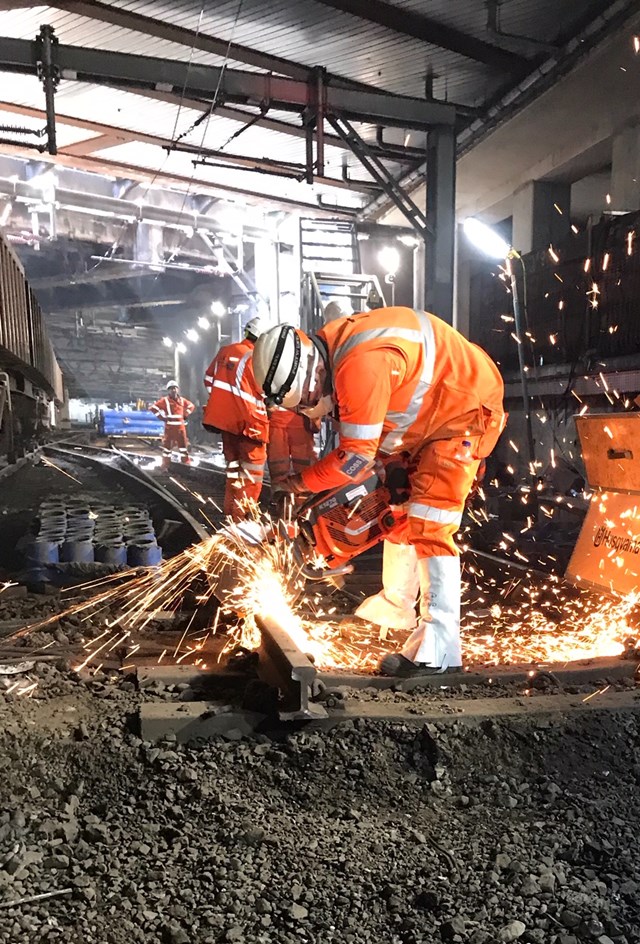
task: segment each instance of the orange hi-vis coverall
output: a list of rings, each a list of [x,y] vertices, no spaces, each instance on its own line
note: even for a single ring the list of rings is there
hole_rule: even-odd
[[[397,628],[415,627],[415,601],[420,589],[422,620],[402,652],[412,661],[433,664],[461,665],[459,634],[460,570],[454,535],[460,526],[464,505],[480,463],[493,449],[504,426],[503,383],[498,370],[486,353],[436,316],[397,306],[339,319],[319,330],[318,337],[326,346],[334,396],[338,413],[340,441],[338,447],[302,474],[303,484],[314,493],[356,480],[370,468],[376,455],[403,455],[408,463],[411,489],[406,526],[386,542],[383,566],[383,616],[378,618],[380,598],[373,613],[361,605],[357,615]],[[386,614],[386,602],[390,611],[403,614],[403,621],[396,622]],[[429,635],[427,623],[436,628]]]
[[[278,406],[269,409],[269,439],[267,454],[272,490],[277,490],[278,485],[292,472],[299,473],[311,465],[315,459],[313,425],[311,420]]]
[[[185,421],[195,410],[195,405],[181,395],[176,398],[166,396],[161,398],[150,407],[150,411],[165,423],[165,430],[162,443],[164,452],[163,464],[166,468],[170,463],[170,456],[173,451],[177,451],[180,455],[182,463],[189,464],[190,460],[188,453],[188,441]]]
[[[254,377],[252,361],[253,342],[247,339],[221,348],[207,370],[204,381],[209,397],[203,416],[203,426],[211,431],[221,432],[223,451],[227,466],[224,513],[239,521],[246,515],[246,499],[258,501],[262,487],[267,443],[269,436],[269,422],[261,391]]]

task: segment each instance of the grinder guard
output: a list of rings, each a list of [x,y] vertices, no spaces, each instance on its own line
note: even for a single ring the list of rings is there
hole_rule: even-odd
[[[341,486],[331,491],[315,495],[302,506],[297,514],[298,534],[297,541],[304,556],[308,557],[310,552],[322,557],[330,571],[341,569],[354,558],[380,542],[406,520],[406,509],[392,502],[400,496],[396,482],[391,481],[389,473],[382,475],[376,470],[359,482]],[[405,470],[402,500],[406,501],[408,477]],[[393,477],[398,480],[398,470],[394,468]]]

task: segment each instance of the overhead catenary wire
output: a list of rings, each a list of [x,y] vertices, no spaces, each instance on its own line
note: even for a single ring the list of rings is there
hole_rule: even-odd
[[[199,15],[193,44],[190,49],[184,81],[176,111],[171,138],[175,144],[178,126],[186,92],[187,83],[195,52],[195,42],[201,30],[206,4],[203,0]],[[102,260],[98,261],[89,271],[97,269],[116,252],[120,245],[123,236],[128,226],[128,222],[123,222],[113,244]],[[147,196],[154,185],[159,175],[163,172],[170,157],[170,151],[163,158],[143,192],[143,197]],[[225,65],[228,58],[230,43],[228,44]],[[188,186],[188,194],[193,180],[193,174]],[[181,211],[184,209],[184,201]],[[244,0],[240,0],[241,5]]]
[[[218,77],[210,107],[207,113],[201,138],[199,147],[203,149],[205,139],[208,132],[210,120],[217,105],[220,90],[229,61],[230,53],[239,19],[243,6],[244,0],[239,0],[237,9],[223,61]],[[196,168],[194,166],[189,183],[185,192],[181,209],[179,213],[178,220],[179,221],[191,191],[196,172]],[[182,244],[174,251],[173,255],[177,254]]]

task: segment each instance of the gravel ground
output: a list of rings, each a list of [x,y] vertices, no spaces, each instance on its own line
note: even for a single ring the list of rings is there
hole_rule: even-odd
[[[419,944],[435,941],[481,943],[519,941],[539,944],[620,943],[640,941],[639,765],[640,715],[637,710],[560,715],[553,719],[495,718],[467,724],[455,718],[428,725],[348,721],[328,732],[301,730],[239,741],[213,740],[194,747],[174,743],[144,744],[133,732],[131,720],[142,696],[128,680],[111,687],[98,678],[86,684],[51,667],[41,668],[44,678],[37,699],[0,696],[0,765],[4,804],[0,820],[0,943],[38,942],[199,944],[283,942]],[[68,889],[64,896],[7,907],[18,898]]]

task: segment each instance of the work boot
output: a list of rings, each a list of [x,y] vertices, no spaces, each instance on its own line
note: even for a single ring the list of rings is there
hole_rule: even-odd
[[[462,666],[460,634],[460,562],[458,556],[437,556],[418,559],[418,569],[420,581],[420,622],[403,647],[402,655],[412,663],[428,665],[437,671],[455,670]]]
[[[379,662],[378,669],[381,675],[392,677],[405,678],[439,674],[441,670],[436,667],[426,665],[422,663],[415,663],[408,659],[400,653],[389,652],[385,654]]]
[[[419,587],[417,553],[412,545],[396,544],[385,540],[383,548],[383,569],[382,576],[383,588],[380,592],[365,599],[354,612],[356,617],[382,627],[400,630],[413,630],[416,625],[416,603]]]

